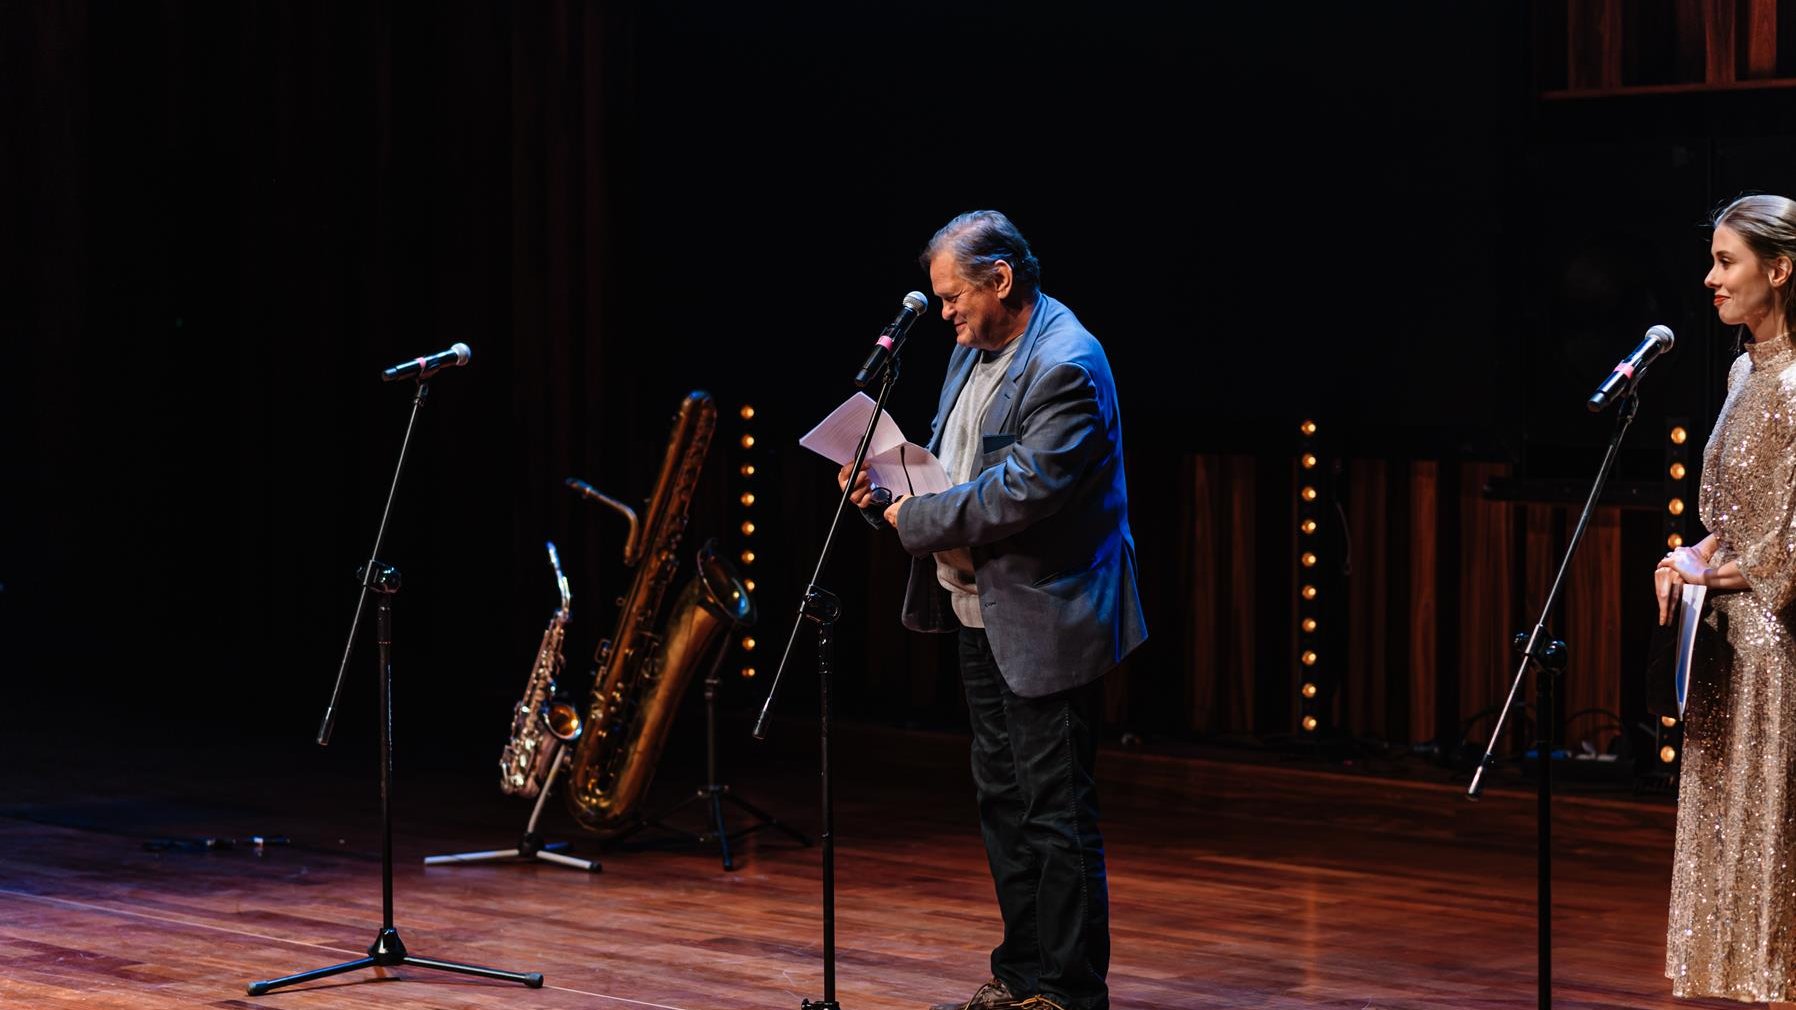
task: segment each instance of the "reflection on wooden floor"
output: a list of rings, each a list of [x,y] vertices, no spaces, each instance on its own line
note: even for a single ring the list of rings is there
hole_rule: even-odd
[[[511,846],[529,805],[501,797],[485,772],[398,762],[396,924],[413,954],[546,974],[542,991],[424,970],[363,971],[250,999],[242,984],[362,956],[381,919],[374,756],[275,744],[63,750],[13,741],[0,823],[0,1007],[557,1008],[570,1007],[787,1008],[821,997],[819,855],[766,832],[744,840],[742,867],[725,873],[714,854],[681,847],[605,852],[600,875],[543,864],[422,867],[424,854]],[[1116,1008],[1496,1009],[1535,1006],[1533,798],[1498,789],[1482,804],[1467,804],[1453,785],[1363,777],[1308,761],[1249,763],[1116,752],[1101,759],[1113,902],[1112,992]],[[968,995],[983,979],[997,924],[959,736],[849,727],[838,734],[838,1000],[849,1010],[897,1010]],[[1661,971],[1673,808],[1667,802],[1570,797],[1556,802],[1556,1007],[1629,1009],[1739,1005],[1673,1002]],[[815,759],[795,742],[728,777],[753,800],[814,834],[817,805]],[[264,851],[146,852],[145,839],[280,832],[293,841]],[[657,802],[677,800],[696,779],[687,768],[666,768],[657,783]],[[557,809],[545,829],[593,852]],[[810,739],[793,723],[787,740]]]

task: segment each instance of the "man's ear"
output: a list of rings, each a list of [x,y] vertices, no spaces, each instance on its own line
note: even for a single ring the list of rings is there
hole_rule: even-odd
[[[1014,279],[1011,265],[1006,261],[1000,259],[994,263],[994,272],[997,278],[993,291],[1000,300],[1006,300],[1014,288]]]

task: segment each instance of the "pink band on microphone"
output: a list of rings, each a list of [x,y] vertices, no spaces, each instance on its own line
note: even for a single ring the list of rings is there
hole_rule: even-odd
[[[877,338],[876,343],[889,351],[894,350],[894,343],[890,336],[882,334]]]
[[[1630,380],[1634,378],[1635,371],[1632,365],[1624,360],[1615,367],[1614,372],[1622,375]]]

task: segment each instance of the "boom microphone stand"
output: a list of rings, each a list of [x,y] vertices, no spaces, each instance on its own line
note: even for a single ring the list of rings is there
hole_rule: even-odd
[[[376,937],[363,958],[270,980],[250,982],[246,988],[250,996],[259,996],[277,988],[307,982],[367,967],[415,966],[521,983],[530,988],[541,988],[544,977],[539,973],[524,974],[428,958],[408,953],[393,922],[392,796],[393,760],[391,694],[392,598],[401,586],[398,570],[377,560],[382,545],[417,417],[428,392],[428,377],[449,363],[441,355],[387,371],[389,378],[402,369],[410,368],[418,382],[415,397],[375,544],[368,563],[361,570],[362,589],[338,677],[317,738],[321,747],[328,744],[355,637],[370,592],[377,600],[377,658],[379,672],[380,774],[383,919]],[[468,360],[467,346],[458,344],[459,364]]]
[[[1531,632],[1519,632],[1514,643],[1522,655],[1508,699],[1492,731],[1487,749],[1467,791],[1468,799],[1480,799],[1484,774],[1493,766],[1493,755],[1509,712],[1514,706],[1530,664],[1535,665],[1536,700],[1535,741],[1537,760],[1537,817],[1538,841],[1537,876],[1538,1005],[1541,1010],[1551,1009],[1551,917],[1551,783],[1555,688],[1567,665],[1568,653],[1565,643],[1547,632],[1546,623],[1560,597],[1573,556],[1587,528],[1619,452],[1619,448],[1638,407],[1637,376],[1620,401],[1615,429],[1582,513],[1565,550],[1562,561],[1540,615]]]
[[[824,989],[821,1001],[802,1000],[802,1010],[841,1010],[835,996],[833,795],[829,767],[831,715],[829,694],[833,660],[832,631],[842,609],[839,598],[817,584],[829,559],[835,536],[848,506],[855,479],[865,461],[872,436],[899,375],[898,351],[902,346],[902,339],[892,349],[877,400],[859,445],[815,569],[801,601],[798,616],[753,733],[755,739],[764,741],[770,714],[800,630],[809,622],[817,628],[817,663],[820,691],[822,906]]]

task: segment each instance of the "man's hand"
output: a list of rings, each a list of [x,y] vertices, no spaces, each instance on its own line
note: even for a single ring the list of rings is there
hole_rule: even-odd
[[[882,514],[886,523],[896,530],[898,522],[898,515],[902,506],[911,496],[906,494],[897,496]]]
[[[850,493],[850,501],[858,508],[866,508],[870,503],[872,489],[871,480],[864,465],[856,476],[853,489]],[[850,465],[845,463],[838,472],[838,490],[847,490]]]

